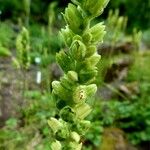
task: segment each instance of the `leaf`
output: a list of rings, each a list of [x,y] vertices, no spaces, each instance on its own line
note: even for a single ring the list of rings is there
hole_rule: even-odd
[[[11,52],[9,51],[10,50],[0,45],[0,57],[6,57],[11,56]]]

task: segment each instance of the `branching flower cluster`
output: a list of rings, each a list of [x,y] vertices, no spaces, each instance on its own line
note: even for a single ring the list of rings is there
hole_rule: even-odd
[[[72,0],[73,4],[70,3],[66,9],[63,15],[67,24],[65,28],[61,30],[61,34],[68,48],[67,50],[61,50],[56,56],[57,61],[60,66],[64,72],[63,78],[61,77],[60,81],[53,81],[52,84],[53,91],[52,92],[56,101],[56,105],[58,112],[59,118],[51,118],[48,121],[49,126],[51,127],[54,138],[54,140],[51,144],[51,150],[81,150],[82,147],[81,136],[84,135],[90,126],[90,121],[84,119],[91,113],[91,106],[87,103],[87,99],[93,96],[97,92],[97,87],[94,83],[96,76],[98,71],[96,66],[100,59],[100,55],[97,52],[97,44],[103,41],[103,38],[105,34],[105,27],[102,22],[92,26],[91,21],[96,17],[102,14],[103,10],[106,6],[109,0]]]

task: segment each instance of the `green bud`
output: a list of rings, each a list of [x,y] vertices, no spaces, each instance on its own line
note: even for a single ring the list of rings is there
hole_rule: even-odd
[[[61,84],[65,89],[73,91],[72,90],[72,86],[74,86],[74,82],[73,81],[69,79],[67,75],[65,75],[60,79],[61,83]]]
[[[71,137],[74,141],[78,143],[80,140],[80,135],[76,132],[71,132]]]
[[[87,86],[86,87],[86,92],[88,97],[89,97],[93,96],[96,92],[97,91],[97,87],[96,84],[91,84]]]
[[[85,32],[83,35],[83,40],[86,44],[87,43],[91,42],[92,38],[92,34],[88,32]]]
[[[91,45],[87,47],[86,56],[87,57],[91,56],[96,52],[97,48],[95,45]]]
[[[86,46],[80,41],[77,40],[73,42],[70,49],[71,49],[71,54],[73,58],[77,60],[81,60],[85,57],[86,51]]]
[[[67,149],[70,150],[81,150],[82,146],[82,143],[79,144],[79,143],[74,142],[70,142]]]
[[[73,87],[75,86],[77,81],[78,81],[78,76],[76,72],[74,71],[68,71],[68,73],[63,76],[60,80],[61,81],[61,85],[66,89],[72,92]]]
[[[84,66],[85,64],[85,68],[94,68],[97,64],[99,61],[101,57],[101,55],[97,54],[95,54],[90,57],[86,59],[85,58]]]
[[[73,101],[76,103],[81,103],[85,101],[87,97],[87,96],[85,88],[87,86],[83,86],[81,85],[79,86],[74,90],[73,95]]]
[[[67,75],[69,79],[76,82],[77,80],[78,82],[78,74],[74,71],[69,71]]]
[[[66,72],[70,70],[73,70],[75,67],[75,61],[72,59],[71,59],[69,55],[62,50],[60,52],[56,54],[56,59],[58,63],[64,72]]]
[[[54,150],[62,150],[62,147],[60,142],[56,140],[56,141],[51,144],[51,149]]]
[[[63,120],[67,122],[74,122],[75,118],[75,114],[71,108],[72,107],[67,106],[65,107],[60,111],[60,115]]]
[[[65,29],[61,29],[61,33],[60,31],[62,37],[64,40],[66,45],[70,46],[71,45],[74,34],[73,33],[69,28],[67,25]]]
[[[99,61],[101,57],[100,55],[96,54],[95,54],[90,57],[85,59],[83,62],[81,67],[84,67],[84,70],[92,70],[94,68],[96,71],[97,67],[96,66]]]
[[[82,83],[88,83],[86,82],[91,83],[95,80],[95,78],[96,74],[97,76],[98,71],[95,69],[91,70],[93,69],[89,70],[86,70],[85,69],[81,70],[79,74],[81,84]]]
[[[49,121],[48,119],[48,124],[51,128],[54,133],[56,133],[61,127],[62,129],[62,123],[56,119],[52,117],[51,117]]]
[[[68,90],[63,87],[59,81],[53,81],[52,84],[53,91],[52,92],[62,99],[65,100],[72,98],[71,97],[71,95],[70,95]]]
[[[91,44],[92,43],[93,44],[97,44],[98,42],[102,42],[103,40],[103,38],[106,32],[103,30],[105,30],[105,26],[101,23],[100,23],[96,24],[96,25],[92,27],[88,30],[86,31],[89,32],[92,36]]]
[[[84,10],[86,10],[90,15],[95,17],[99,15],[103,12],[103,10],[106,6],[108,4],[109,0],[84,0],[86,1],[82,1],[81,6]],[[81,0],[77,0],[79,1]]]
[[[74,109],[75,112],[78,118],[83,119],[89,115],[92,109],[91,108],[88,104],[84,103],[82,104],[76,105]]]
[[[73,93],[73,101],[76,103],[83,103],[86,99],[86,98],[91,96],[95,94],[97,90],[97,86],[94,84],[90,84],[92,85],[86,85],[88,86],[82,85],[81,85],[77,87],[76,88]]]
[[[73,37],[73,41],[79,40],[77,41],[82,41],[82,37],[80,35],[76,35]]]
[[[68,24],[70,29],[75,33],[80,33],[82,32],[84,27],[83,26],[83,19],[80,13],[75,5],[71,4],[69,4],[67,8],[66,7],[64,17],[67,24]]]

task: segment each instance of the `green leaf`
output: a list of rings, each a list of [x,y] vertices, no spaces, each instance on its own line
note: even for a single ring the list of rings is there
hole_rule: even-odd
[[[0,57],[6,57],[11,56],[11,52],[9,51],[10,50],[6,48],[1,45],[0,46]]]

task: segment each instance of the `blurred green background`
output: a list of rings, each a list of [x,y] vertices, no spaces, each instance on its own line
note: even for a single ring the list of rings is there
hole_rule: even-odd
[[[50,150],[51,133],[46,121],[52,116],[56,115],[55,104],[51,95],[51,81],[58,80],[63,73],[56,63],[55,56],[56,52],[65,47],[64,42],[59,33],[60,29],[65,26],[64,20],[61,14],[70,1],[62,0],[0,0],[0,150]],[[108,5],[103,14],[94,21],[93,24],[100,21],[104,21],[107,33],[103,42],[98,45],[98,52],[103,56],[98,65],[99,71],[96,81],[98,88],[96,96],[88,101],[93,106],[93,111],[88,118],[92,122],[92,126],[85,136],[82,140],[84,144],[84,150],[150,150],[150,57],[150,0],[110,0]],[[22,27],[26,27],[29,36],[27,42],[30,51],[20,56],[20,52],[17,46],[17,40],[22,31]],[[37,77],[40,71],[41,76],[40,81],[37,81]],[[24,66],[28,63],[28,67]]]

